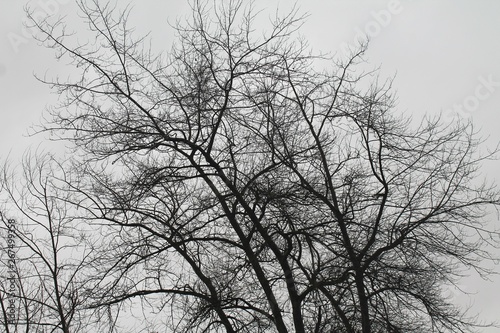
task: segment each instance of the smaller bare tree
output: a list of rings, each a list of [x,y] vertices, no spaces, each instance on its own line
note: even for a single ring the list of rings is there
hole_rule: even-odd
[[[27,153],[24,158],[21,166],[22,174],[17,176],[6,163],[2,174],[2,203],[16,218],[15,236],[16,240],[16,282],[17,292],[15,296],[17,305],[15,325],[9,325],[6,314],[5,285],[0,298],[3,315],[0,321],[6,332],[80,332],[83,327],[88,325],[90,316],[84,306],[85,301],[80,292],[84,280],[82,271],[92,249],[83,226],[71,213],[73,206],[70,199],[71,191],[61,185],[71,183],[62,165],[49,155],[37,155]],[[10,228],[5,219],[2,228]]]

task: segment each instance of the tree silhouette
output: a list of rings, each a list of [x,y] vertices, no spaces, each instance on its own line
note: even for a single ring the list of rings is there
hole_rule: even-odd
[[[87,306],[103,314],[128,307],[129,319],[138,318],[134,331],[203,332],[468,332],[476,324],[447,299],[444,288],[456,282],[463,267],[486,273],[481,260],[490,257],[487,246],[498,246],[495,232],[487,229],[487,207],[499,204],[499,194],[495,187],[477,180],[481,162],[495,154],[479,155],[480,142],[470,123],[443,124],[439,118],[425,119],[417,126],[396,111],[390,80],[380,84],[375,72],[361,72],[357,66],[363,59],[364,46],[344,62],[311,53],[305,41],[294,37],[303,22],[296,9],[270,20],[269,29],[263,29],[253,8],[242,0],[211,4],[193,1],[191,20],[176,27],[178,41],[168,54],[153,55],[146,38],[133,39],[127,23],[128,12],[94,1],[80,1],[80,8],[96,42],[72,45],[72,35],[65,35],[64,23],[33,22],[45,36],[42,42],[79,69],[79,78],[47,82],[66,98],[50,112],[51,118],[40,128],[73,145],[72,178],[64,187],[72,194],[70,202],[95,232],[95,253],[86,267]],[[129,326],[118,322],[114,329],[121,332]]]
[[[26,153],[21,164],[15,168],[7,164],[4,165],[0,180],[2,191],[2,206],[7,206],[12,214],[18,213],[13,225],[9,225],[7,218],[3,216],[0,227],[3,234],[14,239],[14,268],[11,268],[15,286],[11,288],[7,283],[0,285],[0,302],[2,312],[0,322],[5,333],[30,332],[80,332],[87,328],[92,316],[85,306],[84,285],[87,280],[85,270],[92,248],[92,241],[86,241],[87,232],[75,215],[71,198],[72,193],[66,185],[71,182],[71,176],[64,172],[63,166],[49,154]],[[7,314],[11,299],[15,309],[9,318]],[[9,266],[4,259],[2,269]],[[2,251],[3,260],[6,253]],[[15,170],[21,170],[20,174]]]

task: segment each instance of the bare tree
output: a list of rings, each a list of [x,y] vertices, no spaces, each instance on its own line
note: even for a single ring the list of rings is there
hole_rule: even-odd
[[[65,184],[76,198],[71,202],[86,212],[87,221],[101,241],[86,274],[93,277],[89,305],[104,312],[129,306],[131,317],[141,317],[134,330],[181,332],[468,332],[475,325],[446,298],[442,288],[455,282],[463,267],[485,272],[481,261],[490,257],[486,247],[498,245],[494,232],[486,228],[486,207],[499,204],[499,192],[492,186],[477,181],[481,161],[493,155],[478,155],[479,140],[471,124],[444,124],[438,119],[425,119],[416,127],[395,110],[390,81],[379,84],[375,72],[360,72],[356,66],[362,59],[364,48],[342,63],[311,53],[305,42],[293,37],[303,21],[295,9],[270,21],[270,28],[258,30],[255,11],[243,1],[205,3],[194,1],[191,21],[176,27],[178,41],[167,55],[153,55],[145,39],[132,39],[126,12],[95,1],[78,2],[95,42],[81,45],[65,33],[64,23],[34,22],[44,34],[43,42],[80,70],[78,80],[47,82],[67,98],[50,112],[52,117],[42,128],[73,144],[74,166],[70,173],[76,181]],[[122,332],[129,323],[114,327]]]
[[[10,213],[17,215],[16,219],[2,219],[9,238],[15,238],[15,258],[9,253],[8,258],[12,259],[15,288],[2,284],[1,301],[3,317],[0,321],[6,332],[82,332],[91,318],[89,310],[84,316],[84,299],[80,290],[83,285],[85,275],[82,271],[91,250],[87,245],[92,243],[86,240],[86,230],[74,217],[72,210],[71,191],[63,185],[72,182],[69,175],[64,174],[64,168],[49,155],[26,154],[21,167],[21,175],[17,174],[6,164],[2,173],[2,205],[9,208]],[[8,307],[5,295],[9,295],[15,305],[12,318],[8,317]],[[10,266],[5,262],[6,267]]]

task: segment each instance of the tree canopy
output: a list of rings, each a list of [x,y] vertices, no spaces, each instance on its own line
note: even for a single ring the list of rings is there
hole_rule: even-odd
[[[43,260],[43,279],[28,278],[19,270],[19,285],[41,286],[38,292],[19,296],[27,307],[44,305],[51,316],[19,316],[17,328],[45,320],[54,332],[85,332],[95,330],[114,332],[228,332],[471,332],[477,323],[446,297],[446,287],[455,284],[464,267],[487,274],[482,261],[491,258],[490,247],[498,247],[498,233],[488,228],[487,209],[499,205],[500,194],[493,184],[477,180],[482,162],[497,153],[480,154],[481,141],[471,123],[443,123],[439,117],[423,119],[418,126],[397,110],[390,81],[379,81],[376,71],[361,71],[357,65],[363,61],[364,44],[346,60],[316,54],[296,35],[304,19],[296,9],[270,20],[268,30],[256,25],[258,11],[245,1],[232,0],[225,2],[192,2],[192,19],[176,26],[177,42],[168,53],[153,55],[146,38],[134,39],[127,23],[128,12],[97,1],[79,1],[83,17],[96,41],[80,45],[64,28],[64,20],[51,25],[46,21],[32,21],[43,34],[41,41],[78,71],[77,79],[46,81],[63,97],[60,104],[53,107],[39,130],[71,145],[72,156],[63,162],[49,156],[40,159],[29,155],[23,167],[29,177],[21,196],[11,173],[5,168],[3,186],[10,201],[47,234],[49,254],[33,243],[43,233],[18,229],[24,253],[37,254],[18,261]],[[67,249],[79,249],[80,256],[67,257]],[[43,290],[55,296],[42,298]]]

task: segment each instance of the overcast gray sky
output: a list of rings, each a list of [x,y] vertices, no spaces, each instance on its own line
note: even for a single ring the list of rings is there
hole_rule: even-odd
[[[297,0],[298,6],[310,15],[301,32],[315,49],[342,55],[347,46],[356,44],[356,39],[367,34],[371,40],[366,59],[374,66],[380,65],[382,77],[395,77],[394,86],[398,96],[398,112],[405,112],[415,118],[442,113],[448,120],[458,113],[473,120],[484,137],[489,137],[487,144],[491,146],[500,141],[499,121],[500,103],[500,0],[415,0],[411,1],[399,0],[364,1],[350,0]],[[12,157],[20,156],[29,145],[35,145],[40,141],[40,137],[30,139],[25,137],[29,125],[40,120],[44,108],[58,98],[48,88],[35,80],[33,74],[64,77],[68,72],[63,63],[56,62],[51,51],[40,48],[23,26],[26,21],[23,7],[28,3],[37,14],[66,15],[74,18],[76,7],[73,0],[0,0],[0,157],[2,161],[10,151]],[[172,31],[167,24],[189,13],[185,0],[137,0],[133,2],[132,21],[140,33],[152,31],[154,49],[167,48],[172,39]],[[482,319],[495,320],[500,312],[500,276],[492,277],[491,282],[485,282],[472,275],[461,283],[464,289],[475,294],[470,297],[457,296],[457,302],[472,305],[472,312],[481,314]],[[256,6],[289,8],[293,1],[257,0]],[[500,162],[496,161],[488,164],[484,172],[499,181]],[[484,329],[487,333],[500,332],[500,329]],[[129,1],[118,0],[118,6],[125,6]],[[492,222],[498,222],[494,215]]]

